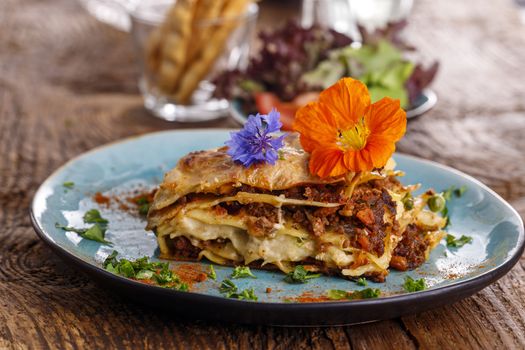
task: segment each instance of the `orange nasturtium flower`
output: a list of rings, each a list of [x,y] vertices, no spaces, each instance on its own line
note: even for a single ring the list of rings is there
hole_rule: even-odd
[[[386,97],[372,104],[368,90],[365,84],[351,78],[342,78],[336,83],[322,92],[317,102],[311,102],[297,111],[293,128],[300,133],[300,140],[303,148],[310,153],[309,168],[311,173],[323,178],[331,176],[338,176],[351,172],[367,171],[384,166],[395,150],[395,143],[402,138],[406,130],[406,113],[400,106],[400,101]]]

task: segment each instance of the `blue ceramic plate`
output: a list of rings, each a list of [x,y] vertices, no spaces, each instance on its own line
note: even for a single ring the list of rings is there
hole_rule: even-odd
[[[224,298],[218,291],[219,283],[231,273],[232,268],[216,266],[217,281],[209,280],[194,284],[191,292],[181,292],[145,284],[114,275],[101,268],[101,263],[114,248],[124,257],[133,259],[145,256],[157,259],[158,251],[154,234],[144,230],[145,222],[134,210],[123,210],[120,205],[112,200],[109,206],[99,204],[92,198],[97,191],[109,198],[122,198],[152,188],[162,180],[163,174],[174,166],[179,158],[191,151],[221,146],[229,135],[227,130],[198,130],[161,132],[128,139],[92,150],[72,160],[59,169],[42,184],[33,200],[31,214],[36,233],[68,263],[72,263],[114,292],[122,293],[143,303],[194,318],[245,323],[292,325],[327,325],[357,323],[390,318],[447,304],[473,294],[502,276],[518,261],[524,246],[523,223],[515,210],[495,193],[478,181],[456,170],[428,161],[400,154],[395,156],[399,168],[408,173],[402,180],[405,184],[421,183],[423,189],[430,188],[440,190],[453,186],[465,186],[469,189],[461,198],[453,200],[449,205],[451,222],[449,232],[458,236],[463,234],[473,237],[473,242],[458,249],[449,248],[443,243],[432,252],[429,261],[416,270],[407,272],[391,271],[385,283],[369,283],[368,287],[379,288],[382,292],[381,298],[340,302],[324,302],[302,303],[297,301],[324,295],[328,289],[357,290],[363,288],[350,281],[336,277],[322,277],[300,285],[287,284],[279,272],[255,271],[257,279],[236,279],[239,288],[254,288],[260,301],[252,302]],[[55,228],[55,223],[73,226],[82,226],[82,215],[90,208],[96,208],[110,221],[106,238],[113,243],[112,247],[80,238],[77,234]],[[406,275],[425,279],[430,289],[414,293],[403,292],[402,284]],[[171,262],[175,270],[192,263],[194,268],[207,272],[210,264],[205,261],[197,263]],[[72,189],[64,188],[63,182],[75,182]],[[268,287],[272,289],[271,293],[265,292]]]
[[[424,89],[419,97],[415,100],[414,105],[406,110],[407,119],[411,119],[419,116],[427,112],[434,107],[437,102],[437,95],[433,90],[429,89]],[[234,99],[231,103],[231,107],[230,110],[232,118],[242,125],[247,121],[247,115],[243,108],[242,101],[238,99]]]

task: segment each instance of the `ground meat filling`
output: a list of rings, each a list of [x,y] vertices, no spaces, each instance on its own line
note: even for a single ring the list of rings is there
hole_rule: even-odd
[[[421,231],[416,225],[410,224],[403,234],[403,237],[394,250],[390,265],[393,268],[403,271],[416,268],[424,263],[426,259],[426,253],[429,243],[425,236],[425,232]]]
[[[232,196],[237,192],[262,193],[269,193],[275,195],[283,195],[288,198],[343,204],[343,206],[331,208],[302,206],[285,206],[281,208],[283,217],[294,224],[297,229],[304,228],[317,237],[321,236],[327,231],[334,231],[347,236],[346,244],[375,254],[379,256],[384,254],[384,242],[388,228],[395,229],[392,225],[383,221],[386,211],[393,217],[396,213],[396,206],[385,187],[385,181],[375,181],[358,186],[354,191],[350,201],[344,194],[344,184],[301,186],[281,191],[266,191],[243,185],[233,190]],[[279,209],[269,204],[261,203],[253,203],[244,205],[235,202],[224,202],[217,205],[218,209],[225,210],[230,215],[244,215],[249,234],[259,237],[272,234],[279,222]],[[396,186],[396,183],[390,182],[388,186]]]
[[[201,249],[192,245],[188,238],[180,236],[171,239],[167,239],[166,242],[169,251],[176,253],[176,257],[183,259],[197,259]]]
[[[362,185],[355,190],[350,201],[344,207],[332,208],[312,208],[301,206],[284,206],[284,216],[294,222],[295,225],[304,227],[316,236],[320,236],[328,230],[344,234],[348,237],[348,244],[380,256],[384,253],[384,240],[386,236],[386,232],[390,225],[384,221],[384,213],[388,210],[393,217],[396,213],[396,206],[386,189],[378,189],[370,185]]]

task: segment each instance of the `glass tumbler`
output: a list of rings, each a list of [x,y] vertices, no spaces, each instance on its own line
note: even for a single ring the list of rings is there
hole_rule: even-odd
[[[259,7],[254,3],[250,3],[242,14],[235,16],[226,16],[200,20],[183,30],[189,30],[189,39],[185,42],[177,41],[178,31],[170,32],[170,27],[177,26],[173,21],[167,26],[161,27],[174,1],[158,0],[150,0],[137,5],[131,13],[132,35],[137,52],[140,69],[139,87],[144,99],[144,107],[154,115],[167,121],[192,122],[205,121],[227,116],[231,107],[227,100],[213,97],[215,87],[212,81],[217,74],[225,70],[246,69],[249,62],[250,48],[255,36],[255,28]],[[183,64],[175,64],[178,60]]]

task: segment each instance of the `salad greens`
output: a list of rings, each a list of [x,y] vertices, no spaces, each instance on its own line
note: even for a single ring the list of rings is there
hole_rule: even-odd
[[[301,95],[313,91],[319,91],[331,85],[344,76],[349,76],[362,81],[368,86],[373,102],[385,96],[401,99],[401,106],[407,107],[419,97],[423,89],[431,83],[438,70],[437,62],[427,68],[404,58],[404,51],[415,50],[400,39],[399,33],[406,25],[406,21],[390,23],[386,28],[369,33],[360,27],[362,42],[356,43],[349,37],[333,30],[316,26],[304,28],[292,20],[283,27],[272,32],[260,32],[261,51],[253,57],[245,71],[236,70],[221,72],[214,81],[216,88],[214,95],[219,98],[240,99],[251,111],[255,110],[255,94],[262,92],[270,92],[283,102],[293,101]]]
[[[329,52],[327,59],[323,61],[313,70],[305,73],[301,80],[313,89],[317,88],[325,89],[337,82],[341,77],[350,76],[360,80],[367,85],[373,102],[387,96],[395,99],[399,99],[402,106],[409,106],[408,93],[404,85],[414,70],[414,64],[404,59],[402,51],[387,41],[382,40],[376,45],[365,45],[358,47],[351,45]]]

